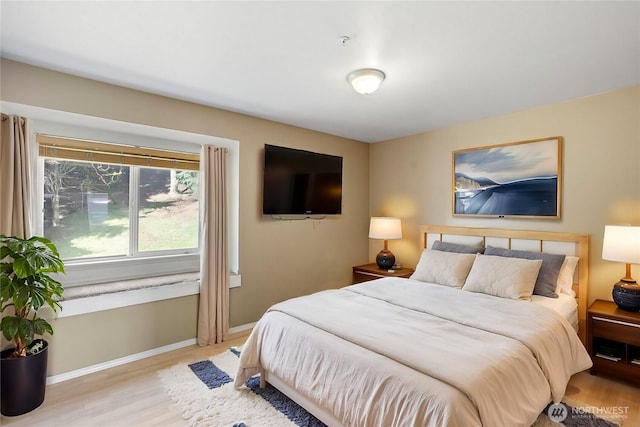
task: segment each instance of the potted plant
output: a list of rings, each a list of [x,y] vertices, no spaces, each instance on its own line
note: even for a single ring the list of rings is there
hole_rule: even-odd
[[[36,335],[53,334],[52,326],[37,314],[40,308],[48,306],[56,313],[61,307],[58,301],[62,298],[63,286],[49,274],[64,272],[64,265],[54,244],[48,239],[41,237],[32,237],[28,239],[0,235],[0,312],[2,316],[0,323],[0,330],[6,339],[13,342],[14,348],[2,351],[0,355],[0,386],[1,414],[11,416],[20,415],[35,409],[43,402],[46,386],[48,343],[42,339],[35,339]]]

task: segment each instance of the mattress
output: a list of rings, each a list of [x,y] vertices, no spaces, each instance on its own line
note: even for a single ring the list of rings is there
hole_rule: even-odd
[[[575,297],[565,294],[560,293],[558,298],[550,298],[538,295],[532,295],[532,303],[552,309],[562,315],[569,323],[576,332],[578,332],[578,306]]]

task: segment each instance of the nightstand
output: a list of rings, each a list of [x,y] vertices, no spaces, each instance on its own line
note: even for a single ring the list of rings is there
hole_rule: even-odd
[[[640,313],[623,311],[619,309],[615,303],[610,301],[597,300],[588,308],[587,321],[587,347],[593,362],[591,370],[592,375],[604,374],[623,378],[640,384]]]
[[[392,272],[379,268],[376,263],[362,265],[353,267],[353,284],[385,277],[394,277],[409,278],[413,273],[415,269],[405,268],[397,269]]]

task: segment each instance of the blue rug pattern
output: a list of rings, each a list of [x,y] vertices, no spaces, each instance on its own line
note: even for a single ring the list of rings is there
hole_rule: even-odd
[[[257,395],[261,397],[299,427],[325,427],[327,426],[291,399],[268,383],[264,388],[260,388],[260,376],[255,376],[246,381],[245,385]],[[195,375],[210,389],[218,388],[228,383],[233,381],[231,376],[218,367],[210,360],[202,360],[188,365]],[[240,355],[240,351],[234,348],[229,350],[238,358]],[[245,427],[244,423],[239,422],[232,427]]]
[[[209,360],[203,360],[205,361],[196,362],[192,364],[188,365],[197,377],[210,389],[217,388],[234,380],[225,372],[219,368]]]

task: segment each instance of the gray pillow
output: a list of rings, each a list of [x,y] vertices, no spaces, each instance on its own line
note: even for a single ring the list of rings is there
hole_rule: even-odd
[[[558,276],[566,255],[554,254],[497,248],[488,245],[485,250],[485,255],[490,255],[535,260],[542,260],[542,264],[537,278],[533,294],[554,298],[559,298],[556,292]]]
[[[441,251],[457,253],[467,253],[474,254],[478,253],[482,254],[484,252],[484,248],[480,246],[476,246],[461,244],[447,242],[443,242],[439,240],[435,240],[432,246],[432,249]]]

